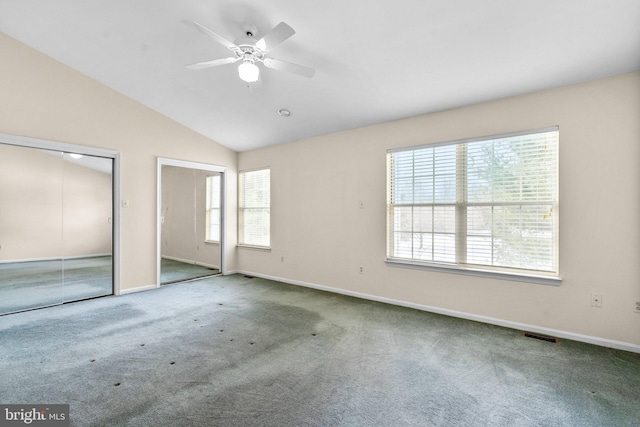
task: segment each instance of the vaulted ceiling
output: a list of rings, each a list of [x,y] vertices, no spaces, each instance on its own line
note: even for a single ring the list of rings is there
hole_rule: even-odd
[[[640,0],[543,0],[531,1],[497,0],[243,0],[163,0],[0,0],[0,31],[40,51],[131,98],[238,152],[358,127],[640,70]],[[230,56],[230,50],[183,23],[192,19],[232,42],[252,28],[259,39],[282,21],[290,25],[297,33],[270,51],[269,56],[314,68],[316,72],[312,79],[263,67],[261,63],[261,85],[249,86],[238,78],[237,63],[194,71],[184,65]],[[278,109],[290,110],[290,117],[279,116]],[[0,61],[11,61],[0,54]]]

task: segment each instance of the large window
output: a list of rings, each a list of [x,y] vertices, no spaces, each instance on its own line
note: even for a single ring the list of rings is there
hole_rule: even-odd
[[[239,177],[239,244],[244,245],[262,247],[270,247],[270,169],[262,169],[253,171],[240,172]]]
[[[558,275],[558,128],[393,150],[388,151],[388,244],[387,259],[419,265],[446,266],[459,269],[492,270],[532,275]]]

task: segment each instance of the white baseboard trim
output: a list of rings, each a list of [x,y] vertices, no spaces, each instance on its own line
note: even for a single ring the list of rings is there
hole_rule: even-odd
[[[190,264],[192,264],[209,268],[218,269],[219,271],[219,266],[214,265],[196,261],[192,260],[184,259],[176,257],[168,256],[163,255],[162,258],[185,263]]]
[[[36,258],[14,259],[0,260],[0,264],[17,263],[35,262],[50,261],[60,261],[80,259],[94,258],[99,257],[112,256],[112,253],[104,253],[100,254],[81,255],[62,257],[46,257]]]
[[[204,263],[198,262],[196,262],[196,265],[201,266],[207,267],[207,268],[220,270],[220,267],[216,265]]]
[[[479,315],[431,306],[367,294],[300,281],[241,270],[236,270],[227,274],[241,274],[314,289],[350,296],[358,298],[430,312],[499,326],[511,329],[535,333],[611,348],[632,352],[640,353],[640,345],[591,336],[560,330],[532,325]]]
[[[156,285],[149,285],[147,286],[124,289],[120,290],[118,295],[123,295],[127,294],[134,293],[151,290],[153,289],[157,289],[159,287]]]

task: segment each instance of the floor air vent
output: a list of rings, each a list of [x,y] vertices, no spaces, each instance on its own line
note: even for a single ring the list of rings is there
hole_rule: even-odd
[[[523,331],[522,333],[524,337],[535,339],[548,342],[555,343],[557,344],[559,341],[559,339],[555,337],[548,336],[529,332],[525,332]]]

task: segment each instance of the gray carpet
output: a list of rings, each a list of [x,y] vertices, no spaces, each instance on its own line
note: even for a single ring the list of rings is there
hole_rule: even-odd
[[[0,263],[0,314],[9,313],[54,305],[112,294],[112,258],[108,256],[68,259],[6,263]],[[219,270],[162,258],[161,267],[161,283],[166,284],[219,274]]]
[[[640,355],[569,341],[553,344],[523,337],[518,331],[237,275],[205,279],[118,297],[108,297],[0,317],[0,403],[70,403],[73,426],[623,426],[640,425]]]
[[[112,256],[100,256],[69,259],[5,263],[0,263],[0,314],[29,309],[112,294]]]
[[[161,284],[167,284],[198,278],[219,274],[219,270],[203,266],[187,263],[165,258],[161,258],[161,276],[160,278]]]

